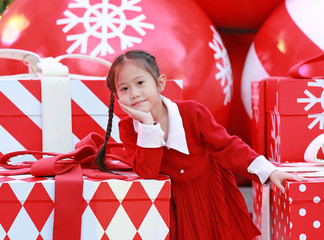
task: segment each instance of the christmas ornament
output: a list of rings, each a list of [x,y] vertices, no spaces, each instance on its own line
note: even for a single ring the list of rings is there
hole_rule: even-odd
[[[231,68],[227,52],[217,31],[209,18],[193,0],[175,1],[167,0],[127,0],[123,1],[115,0],[110,1],[98,0],[65,0],[59,1],[39,0],[36,6],[32,0],[15,0],[3,16],[0,25],[0,48],[14,48],[32,51],[43,57],[54,57],[65,54],[74,53],[80,53],[102,58],[111,61],[122,52],[133,49],[143,49],[156,56],[161,72],[165,73],[169,78],[183,80],[184,99],[193,99],[205,104],[216,118],[219,123],[226,125],[229,117],[232,95],[232,77]],[[101,76],[107,75],[107,69],[99,65],[86,63],[82,61],[70,63],[66,59],[70,72]],[[0,61],[0,75],[17,73],[25,71],[25,66],[16,64],[11,61]],[[182,7],[186,6],[185,12]]]

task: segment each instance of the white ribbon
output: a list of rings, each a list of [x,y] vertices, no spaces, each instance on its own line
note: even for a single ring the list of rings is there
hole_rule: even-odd
[[[304,158],[306,162],[320,162],[324,163],[324,160],[320,159],[317,158],[317,155],[320,149],[321,149],[324,154],[324,134],[321,134],[312,141],[307,148],[304,154]]]
[[[81,54],[68,54],[56,57],[42,58],[33,52],[17,49],[0,49],[0,58],[5,58],[19,60],[24,62],[28,66],[29,72],[28,74],[20,74],[8,76],[3,76],[7,79],[30,79],[40,77],[41,81],[42,111],[42,121],[43,151],[64,153],[73,150],[72,133],[71,93],[70,86],[70,78],[87,79],[105,79],[105,76],[101,77],[95,76],[88,76],[73,74],[69,74],[69,70],[67,66],[63,65],[60,61],[67,58],[82,59],[97,62],[107,67],[107,73],[111,63],[103,59]]]
[[[280,171],[291,172],[299,172],[299,175],[306,177],[324,177],[324,160],[316,158],[320,148],[324,153],[324,134],[321,134],[312,141],[307,148],[304,154],[304,158],[306,162],[286,163],[280,164],[279,169]],[[270,229],[270,192],[271,188],[269,183],[262,186],[262,196],[261,219],[261,231],[263,240],[271,240]]]

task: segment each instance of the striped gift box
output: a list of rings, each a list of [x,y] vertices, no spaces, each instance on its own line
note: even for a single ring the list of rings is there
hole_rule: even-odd
[[[42,106],[42,78],[30,79],[15,79],[3,77],[0,80],[0,153],[4,154],[12,151],[29,150],[44,150],[42,140],[44,136],[42,132],[44,115],[43,117],[44,106]],[[71,137],[71,143],[63,143],[63,145],[68,144],[72,146],[91,132],[96,132],[104,136],[108,119],[107,115],[108,111],[110,93],[106,85],[105,79],[69,79],[71,92],[71,96],[65,104],[71,105],[71,124],[72,128]],[[182,80],[168,80],[163,95],[171,99],[182,99]],[[117,103],[115,105],[112,135],[112,141],[120,142],[118,127],[118,121],[126,116]],[[59,111],[61,106],[56,105],[56,100],[52,99],[54,107]],[[56,149],[48,149],[45,151],[59,151]],[[58,131],[60,126],[53,130]],[[58,121],[54,119],[49,119],[52,121]],[[17,157],[16,161],[21,161]]]

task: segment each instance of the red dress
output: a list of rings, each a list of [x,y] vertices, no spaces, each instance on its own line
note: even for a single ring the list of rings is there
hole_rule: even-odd
[[[160,173],[168,175],[171,180],[171,203],[170,240],[230,240],[251,239],[260,233],[251,220],[245,204],[244,199],[236,185],[232,171],[259,182],[257,175],[249,173],[247,169],[253,160],[260,155],[255,152],[238,137],[229,135],[223,127],[218,124],[208,110],[202,105],[193,101],[174,101],[177,105],[182,119],[189,155],[164,146],[151,148],[141,147],[137,145],[138,134],[134,128],[133,120],[129,118],[124,119],[119,123],[120,137],[124,145],[134,170],[138,175],[144,178],[155,178]]]

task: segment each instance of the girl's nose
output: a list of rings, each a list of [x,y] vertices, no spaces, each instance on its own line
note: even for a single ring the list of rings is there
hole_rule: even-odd
[[[140,93],[139,89],[135,88],[132,88],[131,91],[131,97],[133,98],[137,98],[140,94]]]

